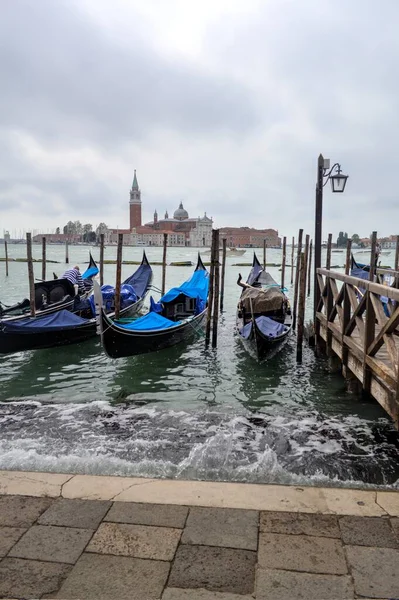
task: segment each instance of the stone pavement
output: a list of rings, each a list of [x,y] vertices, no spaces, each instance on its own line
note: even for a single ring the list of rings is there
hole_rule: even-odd
[[[149,497],[146,502],[64,497],[92,492],[98,496],[111,495],[107,486],[115,485],[113,498],[123,493],[126,478],[110,478],[2,472],[0,478],[0,598],[33,599],[38,598],[114,600],[268,600],[382,598],[399,598],[399,492],[382,492],[384,509],[377,501],[376,492],[334,491],[337,512],[316,510],[311,501],[329,496],[331,490],[265,486],[242,485],[235,497],[229,497],[227,484],[196,484],[189,503],[185,484],[194,482],[159,482],[159,488],[172,502],[164,504]],[[257,509],[197,505],[220,502],[237,503],[240,492],[244,502],[254,502],[258,486],[267,492]],[[295,490],[300,495],[306,490],[309,506],[304,501],[294,507]],[[134,488],[146,487],[146,480],[129,480]],[[67,482],[78,477],[78,487],[67,489]],[[268,496],[273,507],[277,500],[277,487],[281,504],[269,511]],[[176,495],[170,495],[174,486]]]

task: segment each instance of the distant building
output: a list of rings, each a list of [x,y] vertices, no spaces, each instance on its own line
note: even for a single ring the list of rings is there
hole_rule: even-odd
[[[33,237],[32,240],[34,243],[38,243],[42,241],[42,237],[45,237],[47,243],[64,243],[67,241],[70,243],[79,243],[82,239],[82,235],[62,234],[51,234],[45,233],[47,234],[38,234]]]
[[[396,236],[390,235],[392,236],[381,238],[380,237],[379,242],[382,249],[396,249]]]
[[[110,229],[106,237],[106,244],[117,244],[118,234],[123,233],[123,245],[142,246],[163,246],[163,234],[168,233],[168,245],[176,246],[210,247],[212,237],[212,220],[205,213],[203,217],[190,218],[181,201],[171,218],[166,210],[164,218],[159,219],[155,209],[153,221],[142,225],[142,207],[141,194],[135,169],[130,196],[129,205],[130,229]]]
[[[228,247],[262,247],[265,239],[268,247],[281,247],[281,239],[278,235],[278,231],[271,229],[258,229],[246,227],[226,227],[219,230],[220,239],[226,238]]]

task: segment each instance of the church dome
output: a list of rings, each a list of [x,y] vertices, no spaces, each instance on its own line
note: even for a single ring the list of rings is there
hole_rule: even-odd
[[[182,220],[190,218],[189,217],[188,213],[183,207],[183,205],[181,201],[179,207],[174,213],[173,218],[178,220]]]

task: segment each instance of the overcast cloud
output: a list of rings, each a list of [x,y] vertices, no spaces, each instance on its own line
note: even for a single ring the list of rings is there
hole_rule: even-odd
[[[300,226],[312,233],[317,155],[322,152],[351,176],[344,196],[325,193],[324,233],[342,230],[367,236],[375,227],[383,235],[399,233],[396,175],[399,151],[399,35],[399,4],[398,0],[204,0],[200,4],[189,0],[0,0],[0,77],[0,231],[56,228],[71,220],[127,227],[129,191],[135,167],[142,192],[144,220],[151,220],[154,209],[174,211],[181,199],[192,217],[206,212],[214,217],[216,226],[245,225],[277,228],[282,235],[292,236]]]

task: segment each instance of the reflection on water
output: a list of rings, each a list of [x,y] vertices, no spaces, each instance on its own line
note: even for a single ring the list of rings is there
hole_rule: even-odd
[[[220,321],[217,350],[205,349],[203,336],[196,336],[191,342],[161,352],[112,361],[103,354],[96,339],[75,346],[23,353],[0,357],[0,468],[32,469],[71,472],[107,473],[206,479],[339,485],[344,483],[398,486],[399,443],[397,434],[381,408],[374,402],[361,400],[346,392],[342,378],[328,372],[326,361],[316,358],[310,349],[305,348],[303,364],[296,364],[295,337],[290,338],[282,350],[261,366],[247,354],[234,331],[235,309],[239,291],[235,284],[238,272],[246,273],[249,268],[233,266],[238,258],[229,258],[226,275],[225,312]],[[25,294],[25,264],[10,264],[9,282],[0,270],[0,300],[18,300]],[[167,268],[167,287],[175,285],[189,276],[191,268]],[[169,249],[169,260],[195,260],[195,250]],[[85,260],[87,248],[72,248],[74,263]],[[138,259],[142,250],[129,248],[123,250],[127,258]],[[115,266],[107,266],[105,281],[113,281]],[[161,249],[149,249],[149,258],[160,260]],[[268,261],[278,262],[281,252],[269,251]],[[160,284],[160,267],[155,267],[154,284]],[[62,258],[63,248],[51,248],[51,252]],[[123,277],[136,268],[125,266]],[[279,271],[275,268],[270,271],[278,281]],[[249,252],[239,262],[251,261]],[[108,256],[112,256],[116,249],[107,248]]]

